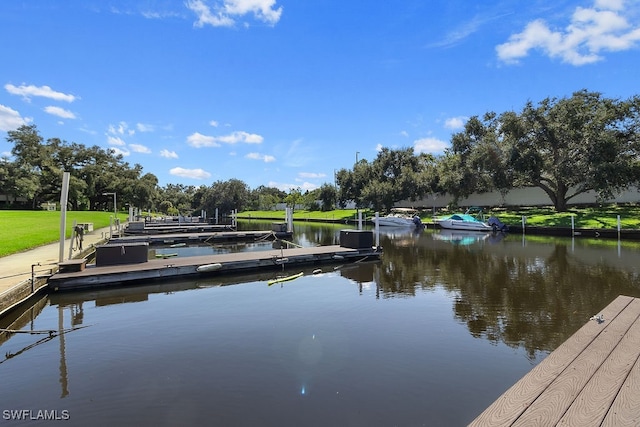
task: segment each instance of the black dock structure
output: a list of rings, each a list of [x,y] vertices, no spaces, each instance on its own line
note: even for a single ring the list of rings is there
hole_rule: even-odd
[[[141,242],[114,244],[110,243],[96,248],[96,263],[91,265],[80,262],[70,264],[48,279],[48,288],[53,291],[59,291],[114,286],[133,285],[137,282],[145,282],[149,280],[163,280],[233,273],[245,273],[250,271],[279,270],[292,271],[292,267],[313,266],[331,263],[349,263],[380,259],[382,248],[373,245],[373,232],[363,230],[343,230],[340,234],[340,245],[275,249],[260,251],[231,253],[225,254],[157,259],[148,260],[148,242]]]

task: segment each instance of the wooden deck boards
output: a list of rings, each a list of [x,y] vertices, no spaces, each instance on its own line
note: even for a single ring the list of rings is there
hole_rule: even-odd
[[[640,299],[620,295],[601,312],[605,322],[590,321],[579,330],[500,397],[472,422],[471,426],[565,425],[569,426],[614,425],[640,425]]]

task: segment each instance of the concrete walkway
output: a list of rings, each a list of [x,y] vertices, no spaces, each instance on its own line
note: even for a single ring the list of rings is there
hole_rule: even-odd
[[[35,267],[36,275],[39,273],[44,273],[56,265],[59,260],[59,254],[60,246],[58,241],[54,243],[42,246],[30,250],[0,258],[0,294],[11,289],[26,280],[31,279],[31,270],[33,264],[41,264]],[[83,249],[87,249],[91,246],[102,242],[109,237],[110,229],[107,227],[87,233],[83,236]],[[64,249],[64,260],[68,259],[71,240],[66,239]],[[75,256],[79,251],[75,250],[73,254]]]

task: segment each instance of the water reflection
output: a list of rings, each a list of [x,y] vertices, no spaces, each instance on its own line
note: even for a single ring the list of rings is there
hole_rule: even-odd
[[[512,347],[524,347],[532,358],[538,352],[551,351],[619,294],[640,296],[640,281],[637,262],[639,253],[633,244],[623,258],[613,247],[582,246],[577,249],[570,239],[548,239],[533,238],[523,245],[520,236],[475,236],[461,245],[459,239],[442,239],[440,232],[425,232],[414,245],[396,244],[395,240],[383,240],[384,251],[379,284],[385,295],[414,295],[417,289],[445,288],[454,295],[453,311],[457,319],[465,323],[473,336],[495,342],[501,341]]]
[[[464,240],[430,230],[387,230],[379,237],[384,251],[381,261],[317,266],[305,270],[302,278],[269,287],[267,281],[292,271],[226,276],[209,276],[187,281],[151,282],[135,287],[57,294],[41,299],[24,312],[0,320],[1,328],[57,331],[52,337],[0,334],[0,345],[8,357],[0,364],[0,399],[11,408],[33,407],[33,401],[50,409],[69,409],[76,424],[108,425],[124,420],[141,425],[207,423],[257,425],[462,425],[472,420],[489,403],[619,294],[640,297],[640,274],[637,267],[640,251],[636,244],[492,234]],[[336,244],[343,225],[295,224],[294,242],[301,245]]]

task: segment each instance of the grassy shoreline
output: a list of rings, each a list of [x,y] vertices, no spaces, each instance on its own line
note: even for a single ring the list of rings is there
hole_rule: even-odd
[[[620,218],[621,230],[640,230],[640,206],[612,206],[575,208],[563,213],[555,213],[551,207],[486,210],[486,216],[494,215],[508,225],[519,226],[524,215],[528,226],[549,227],[571,227],[571,217],[573,217],[575,229],[616,229],[618,214]],[[20,252],[57,241],[59,237],[60,212],[0,210],[0,257]],[[294,221],[308,221],[341,223],[357,221],[357,210],[313,211],[301,210],[294,212]],[[70,238],[73,223],[93,223],[95,229],[109,226],[110,218],[113,214],[109,212],[71,211],[67,213],[66,234]],[[238,218],[245,219],[284,221],[285,217],[284,211],[246,211],[238,214]],[[430,222],[432,218],[432,211],[425,211],[421,213],[422,222]],[[363,217],[371,217],[375,213],[369,210],[363,210]],[[438,211],[437,216],[447,215],[447,211]],[[119,219],[124,220],[126,214],[120,214]]]
[[[57,241],[60,235],[60,211],[46,211],[0,210],[0,257],[20,252]],[[67,238],[71,237],[73,223],[93,223],[94,229],[108,227],[113,213],[109,212],[74,211],[67,212],[65,232]],[[119,218],[123,221],[127,216],[120,213]]]
[[[613,206],[575,208],[563,213],[557,213],[550,207],[521,208],[514,210],[500,208],[485,210],[485,217],[493,215],[499,218],[503,222],[509,225],[517,226],[522,223],[522,216],[526,217],[527,226],[552,227],[571,227],[572,215],[575,228],[598,229],[617,229],[617,219],[620,215],[621,229],[640,229],[640,206]],[[353,221],[357,220],[357,210],[337,210],[324,212],[300,210],[294,212],[294,221],[317,221],[338,222]],[[285,216],[284,211],[246,211],[238,214],[238,218],[245,219],[256,219],[284,221]],[[432,211],[421,213],[422,222],[432,222]],[[369,210],[362,210],[364,217],[371,217],[375,213]],[[453,212],[438,211],[435,216],[444,216]]]

